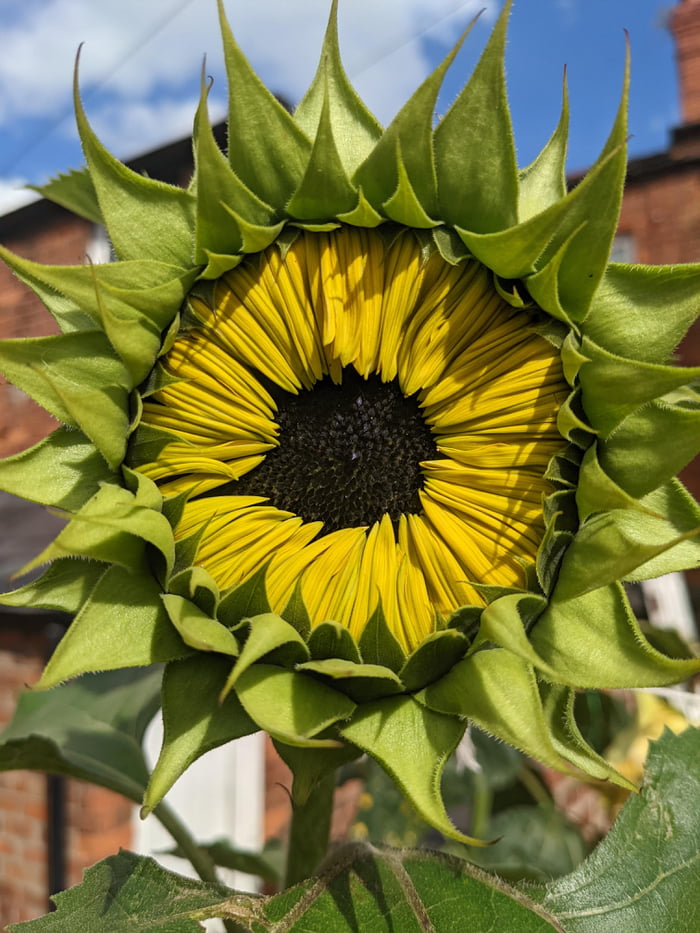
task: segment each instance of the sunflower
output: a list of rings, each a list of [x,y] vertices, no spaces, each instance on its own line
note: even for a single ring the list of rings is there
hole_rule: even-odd
[[[697,564],[700,511],[674,476],[698,450],[697,371],[672,366],[671,356],[699,306],[700,268],[609,264],[625,171],[627,77],[613,130],[595,166],[572,191],[565,183],[567,104],[553,136],[531,166],[517,170],[502,59],[510,4],[506,4],[473,76],[437,125],[433,116],[440,84],[462,41],[383,130],[354,92],[340,63],[334,1],[317,76],[292,117],[260,83],[236,44],[219,4],[229,87],[229,152],[218,149],[208,119],[205,81],[194,127],[195,173],[188,190],[138,176],[107,153],[90,128],[76,88],[75,107],[88,169],[50,182],[43,194],[106,226],[119,261],[101,267],[46,267],[2,251],[3,259],[40,295],[62,328],[60,336],[5,342],[0,351],[3,371],[63,423],[47,440],[1,464],[0,480],[6,490],[65,511],[69,523],[34,564],[51,563],[39,579],[2,598],[7,605],[49,606],[76,614],[37,687],[47,688],[83,672],[163,662],[164,745],[144,802],[151,810],[187,765],[212,747],[258,729],[266,729],[295,773],[293,797],[299,807],[339,764],[367,751],[394,777],[419,812],[445,835],[465,839],[450,823],[440,796],[440,775],[469,721],[557,769],[628,784],[584,742],[573,717],[574,690],[663,685],[683,680],[700,669],[697,660],[667,658],[645,640],[620,584]]]
[[[436,251],[427,260],[413,232],[399,228],[390,235],[345,226],[327,233],[301,232],[283,256],[275,245],[218,279],[209,301],[192,296],[188,310],[193,323],[161,360],[170,383],[145,402],[141,423],[180,437],[142,469],[168,495],[189,493],[175,535],[177,541],[200,534],[195,560],[224,589],[243,583],[265,564],[270,607],[282,616],[297,584],[313,628],[329,618],[348,628],[356,641],[378,607],[404,652],[412,652],[463,604],[485,605],[471,581],[493,586],[524,587],[544,533],[541,498],[552,489],[544,476],[549,459],[566,446],[556,428],[556,416],[568,393],[557,350],[534,331],[533,315],[512,307],[497,293],[487,269],[474,260],[450,266]]]

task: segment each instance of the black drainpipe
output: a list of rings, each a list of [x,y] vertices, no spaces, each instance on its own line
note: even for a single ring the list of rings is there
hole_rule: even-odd
[[[66,813],[67,783],[64,776],[57,774],[46,774],[47,827],[47,880],[48,908],[51,912],[56,909],[55,903],[51,900],[51,896],[61,892],[67,888],[66,858],[67,854],[67,824]],[[46,640],[46,660],[48,661],[65,631],[69,620],[64,614],[52,613],[53,618],[44,621],[43,633]]]

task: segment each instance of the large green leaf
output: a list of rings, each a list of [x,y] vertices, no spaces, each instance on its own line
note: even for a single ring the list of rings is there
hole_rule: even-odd
[[[160,668],[144,670],[124,670],[85,675],[73,683],[62,685],[47,693],[26,692],[21,695],[14,718],[0,736],[0,770],[28,769],[68,775],[108,788],[140,803],[148,781],[148,770],[142,751],[142,739],[147,726],[159,706]]]
[[[651,749],[643,792],[628,801],[609,835],[578,869],[544,887],[512,886],[463,859],[423,851],[380,849],[366,845],[351,845],[338,850],[319,875],[268,899],[238,895],[222,886],[189,881],[162,869],[154,861],[124,851],[87,870],[82,884],[56,897],[56,913],[9,929],[14,933],[187,933],[201,930],[200,921],[221,916],[255,933],[356,933],[360,930],[384,933],[448,933],[489,930],[525,933],[639,933],[644,930],[684,933],[697,932],[697,902],[694,896],[700,882],[700,730],[690,729],[678,737],[667,732]]]
[[[654,929],[666,933],[696,933],[698,926],[698,892],[700,888],[700,810],[697,803],[700,798],[700,730],[690,728],[677,737],[667,731],[651,748],[647,764],[647,771],[640,795],[630,798],[609,834],[588,859],[573,873],[549,885],[543,905],[558,917],[567,933],[635,933]]]

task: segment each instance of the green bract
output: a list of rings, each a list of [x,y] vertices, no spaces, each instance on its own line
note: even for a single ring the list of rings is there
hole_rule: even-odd
[[[61,335],[4,342],[0,354],[3,372],[63,423],[48,439],[1,464],[0,481],[7,491],[64,511],[70,522],[34,564],[51,563],[40,579],[2,598],[6,605],[56,608],[77,616],[37,685],[44,689],[84,672],[166,662],[163,684],[164,745],[144,802],[150,811],[190,762],[217,745],[263,728],[295,771],[294,796],[303,801],[319,777],[363,751],[375,757],[397,781],[420,813],[446,835],[465,839],[449,822],[440,797],[440,774],[469,721],[557,769],[625,783],[582,739],[572,714],[575,688],[643,687],[676,683],[700,670],[699,661],[666,658],[645,640],[619,581],[641,580],[697,564],[700,511],[674,476],[698,450],[700,407],[691,383],[700,373],[669,364],[700,303],[700,266],[650,267],[608,264],[625,174],[627,79],[617,120],[598,161],[576,188],[568,192],[564,172],[567,131],[566,99],[560,123],[538,158],[524,170],[517,170],[503,71],[508,1],[471,80],[434,129],[434,106],[452,52],[383,131],[354,92],[339,62],[335,1],[316,77],[293,117],[264,88],[235,44],[219,3],[230,94],[228,157],[217,148],[207,115],[204,85],[194,129],[195,174],[188,191],[137,175],[104,150],[87,123],[76,88],[75,108],[88,171],[61,177],[42,190],[44,195],[106,226],[119,261],[107,266],[47,267],[0,250],[0,255],[40,296],[59,324]],[[313,233],[344,227],[372,228],[389,223],[415,229],[424,249],[455,265],[473,257],[492,271],[495,287],[513,307],[545,312],[542,335],[558,348],[570,393],[557,418],[563,449],[549,462],[544,534],[527,589],[475,585],[487,604],[458,609],[407,657],[377,608],[357,641],[333,619],[312,628],[298,590],[281,614],[270,611],[263,569],[241,585],[221,591],[208,572],[193,564],[198,542],[173,536],[188,494],[166,496],[137,468],[154,460],[174,436],[139,422],[143,403],[168,381],[157,361],[173,345],[187,296],[272,244],[288,249],[299,229]]]

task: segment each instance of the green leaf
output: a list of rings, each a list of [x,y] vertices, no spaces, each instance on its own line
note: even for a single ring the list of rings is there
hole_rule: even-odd
[[[154,860],[125,850],[98,863],[85,871],[82,883],[54,897],[57,911],[37,920],[11,926],[16,933],[96,933],[202,933],[201,920],[222,915],[223,904],[234,893],[225,886],[187,879],[161,868]]]
[[[313,738],[330,725],[349,718],[355,709],[355,704],[341,693],[300,672],[293,672],[269,665],[258,663],[249,668],[240,676],[236,685],[236,692],[245,710],[258,726],[274,738],[286,744],[316,747],[337,747],[339,743],[334,740]]]
[[[220,20],[229,90],[229,125],[231,132],[228,156],[233,170],[246,186],[266,203],[278,211],[282,210],[300,183],[308,162],[311,144],[279,101],[273,96],[256,75],[235,41],[225,15],[223,1],[218,0]]]
[[[25,391],[52,415],[67,425],[81,429],[101,452],[111,469],[117,469],[123,460],[129,426],[127,393],[130,381],[123,363],[116,357],[106,337],[97,331],[46,337],[26,338],[1,342],[0,347],[0,369],[12,383]]]
[[[642,930],[662,930],[671,933],[694,933],[697,929],[697,892],[700,887],[700,812],[697,805],[700,794],[700,730],[690,728],[677,737],[667,731],[651,745],[641,794],[628,800],[609,834],[586,861],[573,873],[549,885],[541,905],[555,915],[568,933],[635,933]]]
[[[162,698],[164,733],[163,744],[143,799],[143,816],[151,812],[190,765],[207,752],[228,742],[257,731],[258,727],[247,715],[235,695],[231,694],[221,703],[219,696],[230,668],[230,662],[225,657],[201,654],[168,664],[163,677]]]
[[[87,167],[79,170],[70,169],[67,173],[60,173],[45,184],[38,186],[32,185],[26,186],[38,192],[41,196],[62,206],[74,213],[96,224],[104,224],[93,182]]]
[[[294,112],[294,121],[309,139],[313,139],[318,131],[322,112],[327,101],[331,128],[340,160],[347,175],[351,176],[359,164],[374,147],[382,132],[382,128],[363,103],[350,83],[341,62],[337,29],[337,0],[333,0],[318,68],[310,87]]]
[[[371,755],[398,784],[413,806],[428,823],[449,838],[475,845],[487,844],[464,835],[451,822],[445,810],[440,789],[440,782],[446,761],[455,749],[464,732],[465,723],[454,716],[440,714],[424,707],[411,696],[385,698],[361,706],[348,724],[340,727],[340,733],[349,741]]]
[[[191,193],[181,188],[139,175],[118,161],[98,140],[88,122],[80,99],[78,83],[78,62],[76,61],[74,84],[74,105],[78,130],[102,216],[119,259],[151,259],[170,262],[184,269],[192,268],[195,198]]]
[[[184,657],[191,653],[171,624],[162,602],[160,587],[149,573],[135,574],[116,566],[106,570],[56,649],[34,689],[47,689],[65,680],[90,671],[114,670],[118,668],[143,666]]]
[[[148,770],[141,747],[144,733],[159,704],[160,668],[143,671],[121,671],[85,675],[75,682],[57,687],[48,693],[22,692],[13,720],[0,735],[0,770],[28,769],[66,775],[100,785],[139,803],[148,781]]]
[[[436,128],[434,134],[435,161],[439,192],[439,216],[444,222],[478,233],[488,233],[512,226],[517,221],[518,178],[514,144],[505,84],[504,59],[507,26],[512,0],[507,0],[480,60],[469,81]]]
[[[454,933],[458,930],[533,933],[562,931],[556,920],[522,892],[464,860],[419,850],[394,850],[362,845],[345,846],[328,862],[317,880],[305,882],[261,904],[245,904],[238,897],[231,916],[261,933],[287,929],[291,932],[355,933],[359,930],[375,933]]]
[[[544,882],[565,874],[576,868],[586,854],[586,846],[579,832],[552,806],[512,806],[495,814],[489,823],[489,834],[498,839],[498,843],[491,847],[476,850],[469,855],[471,859],[483,867],[512,882],[523,880]]]

